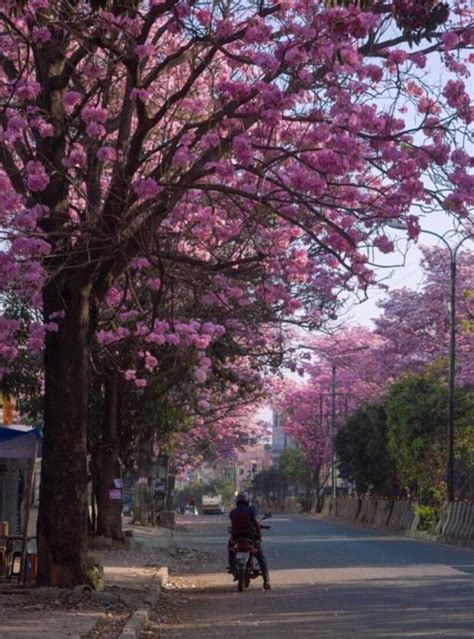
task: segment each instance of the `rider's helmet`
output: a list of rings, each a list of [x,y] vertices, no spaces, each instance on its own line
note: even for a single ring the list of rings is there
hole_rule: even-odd
[[[249,496],[247,492],[243,491],[238,494],[236,498],[236,503],[237,505],[241,505],[243,504],[248,505],[250,500]]]

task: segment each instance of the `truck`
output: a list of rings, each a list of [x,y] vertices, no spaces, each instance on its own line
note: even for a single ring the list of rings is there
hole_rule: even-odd
[[[224,512],[222,496],[220,495],[202,495],[202,511],[203,515],[216,515],[223,514]]]

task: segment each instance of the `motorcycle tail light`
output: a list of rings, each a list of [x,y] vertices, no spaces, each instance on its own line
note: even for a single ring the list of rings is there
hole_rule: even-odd
[[[252,550],[252,546],[247,542],[238,542],[237,546],[237,550],[240,552],[248,552]]]

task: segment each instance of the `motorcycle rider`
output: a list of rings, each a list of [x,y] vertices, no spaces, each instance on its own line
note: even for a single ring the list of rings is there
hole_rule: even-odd
[[[263,552],[261,544],[261,532],[260,525],[257,519],[255,509],[250,504],[249,495],[245,492],[240,492],[236,499],[236,507],[231,511],[229,515],[231,522],[231,538],[228,545],[229,567],[229,572],[234,573],[234,579],[236,579],[235,570],[235,553],[233,549],[233,541],[240,538],[251,539],[257,551],[255,556],[259,564],[261,572],[263,577],[265,589],[270,589],[270,584],[268,568]]]

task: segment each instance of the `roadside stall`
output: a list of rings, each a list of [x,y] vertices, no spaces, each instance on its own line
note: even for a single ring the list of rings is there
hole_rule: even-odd
[[[36,533],[33,519],[31,516],[33,504],[36,500],[37,477],[39,468],[39,455],[41,439],[41,429],[14,425],[16,426],[0,427],[0,579],[9,581],[16,576],[21,583],[34,580],[36,569]]]

